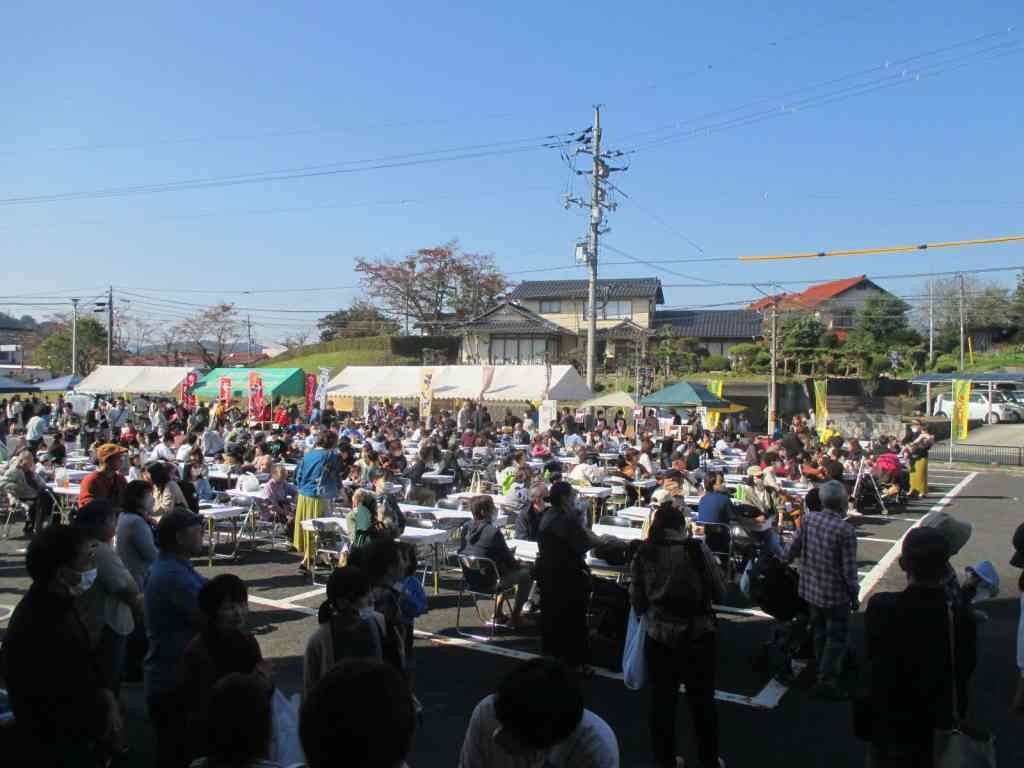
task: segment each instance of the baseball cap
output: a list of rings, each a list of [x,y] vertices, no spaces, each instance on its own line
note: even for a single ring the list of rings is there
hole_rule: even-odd
[[[96,453],[97,462],[103,463],[110,459],[113,456],[127,452],[127,449],[120,445],[113,443],[106,443],[97,448]]]
[[[177,507],[175,510],[161,517],[157,527],[157,544],[162,550],[168,544],[174,542],[178,533],[193,526],[201,525],[203,521],[200,516]]]
[[[967,573],[972,573],[978,577],[984,586],[990,598],[994,598],[999,592],[1000,581],[999,576],[992,561],[984,560],[966,568]]]
[[[660,506],[660,505],[672,502],[672,495],[668,490],[661,488],[662,489],[655,490],[651,497],[651,501],[652,505]]]
[[[1011,565],[1018,568],[1024,568],[1024,522],[1015,531],[1012,542],[1015,552],[1010,561]]]

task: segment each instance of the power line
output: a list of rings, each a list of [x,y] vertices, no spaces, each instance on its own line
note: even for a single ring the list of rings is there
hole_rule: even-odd
[[[737,261],[746,262],[757,262],[808,259],[813,258],[907,253],[917,251],[999,244],[1024,241],[1024,235],[1011,235],[998,237],[929,243],[922,244],[812,252],[800,252],[788,254],[759,256],[739,256]]]

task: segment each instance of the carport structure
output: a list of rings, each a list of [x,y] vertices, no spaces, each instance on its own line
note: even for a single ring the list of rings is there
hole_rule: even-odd
[[[996,371],[981,373],[966,373],[962,372],[942,373],[930,373],[912,379],[910,383],[915,385],[924,386],[926,390],[926,414],[932,415],[931,385],[948,385],[952,387],[953,380],[970,381],[972,385],[987,385],[988,395],[988,412],[986,418],[987,423],[991,416],[992,395],[997,385],[1002,384],[1024,384],[1024,373]]]

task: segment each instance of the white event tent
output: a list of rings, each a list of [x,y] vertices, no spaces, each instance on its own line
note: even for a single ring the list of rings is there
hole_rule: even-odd
[[[191,367],[137,366],[98,366],[74,388],[76,392],[95,394],[113,393],[118,394],[134,394],[175,395],[179,394],[181,385],[190,372],[197,370]]]
[[[333,378],[327,385],[327,395],[357,398],[403,400],[419,400],[424,366],[348,366]],[[544,365],[494,365],[492,381],[483,393],[483,403],[520,403],[540,401],[544,395],[546,372]],[[484,379],[485,365],[454,365],[450,366],[427,366],[432,372],[431,384],[434,401],[479,400]],[[552,365],[548,399],[576,403],[592,397],[592,392],[574,368],[569,365]]]

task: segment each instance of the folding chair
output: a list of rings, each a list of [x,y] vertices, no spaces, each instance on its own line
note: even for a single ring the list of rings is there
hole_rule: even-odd
[[[27,523],[31,508],[30,504],[17,498],[14,494],[7,492],[0,497],[5,503],[7,513],[4,528],[3,538],[9,538],[10,525],[19,512],[23,513]]]
[[[500,587],[500,574],[494,561],[485,557],[460,555],[459,560],[462,571],[462,578],[458,598],[455,630],[457,634],[470,638],[485,641],[494,639],[497,626],[496,617],[499,598],[515,592],[516,586]],[[470,595],[481,623],[489,623],[480,610],[479,599],[489,599],[493,601],[493,608],[490,622],[490,636],[486,638],[464,632],[461,628],[461,609],[465,594]]]
[[[314,551],[314,559],[310,568],[311,584],[316,585],[326,585],[327,581],[321,582],[317,581],[318,571],[322,573],[325,569],[328,577],[338,563],[343,550],[352,545],[349,536],[336,526],[326,524],[319,520],[313,519],[313,524],[315,540]]]
[[[719,523],[695,523],[703,527],[705,543],[713,555],[717,557],[724,570],[727,579],[731,581],[735,573],[735,562],[736,554],[730,525]]]

